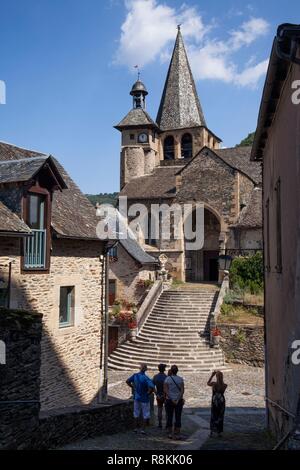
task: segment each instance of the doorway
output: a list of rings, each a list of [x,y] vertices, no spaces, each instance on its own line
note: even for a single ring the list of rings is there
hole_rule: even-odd
[[[219,264],[218,260],[219,256],[219,251],[204,251],[203,257],[204,261],[204,281],[214,282],[218,282],[219,272]]]

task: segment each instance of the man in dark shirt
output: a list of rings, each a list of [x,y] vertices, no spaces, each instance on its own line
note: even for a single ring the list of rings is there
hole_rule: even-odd
[[[154,383],[157,402],[158,412],[158,425],[161,429],[162,427],[162,420],[163,408],[165,400],[164,391],[164,382],[167,377],[165,373],[166,365],[164,364],[159,364],[158,368],[159,372],[159,373],[154,376],[152,382]]]

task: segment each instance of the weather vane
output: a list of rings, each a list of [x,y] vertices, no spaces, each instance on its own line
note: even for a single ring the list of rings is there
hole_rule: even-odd
[[[182,24],[178,24],[177,27],[178,31],[180,31],[181,27]]]
[[[138,81],[140,79],[140,75],[141,73],[138,65],[135,65],[134,68],[137,69],[138,75]]]

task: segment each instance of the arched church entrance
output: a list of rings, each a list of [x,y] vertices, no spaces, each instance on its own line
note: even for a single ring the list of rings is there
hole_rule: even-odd
[[[221,226],[217,217],[209,210],[205,208],[204,211],[204,244],[202,249],[196,250],[187,250],[185,243],[185,274],[186,282],[217,282],[219,277],[219,243]],[[193,216],[193,230],[195,230],[195,222]]]

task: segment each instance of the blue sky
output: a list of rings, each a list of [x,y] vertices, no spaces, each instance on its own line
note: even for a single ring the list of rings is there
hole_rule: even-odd
[[[222,138],[224,147],[235,145],[255,127],[266,67],[273,39],[278,24],[285,22],[300,23],[300,0],[279,1],[275,0],[254,1],[228,0],[192,1],[160,0],[24,0],[0,0],[0,79],[6,82],[6,105],[0,105],[0,140],[50,153],[57,156],[84,192],[96,193],[119,190],[119,168],[120,134],[113,127],[131,108],[129,92],[136,75],[133,65],[140,64],[143,79],[148,89],[147,110],[155,119],[176,33],[176,23],[182,23],[182,30],[197,83],[197,87],[209,128]]]

